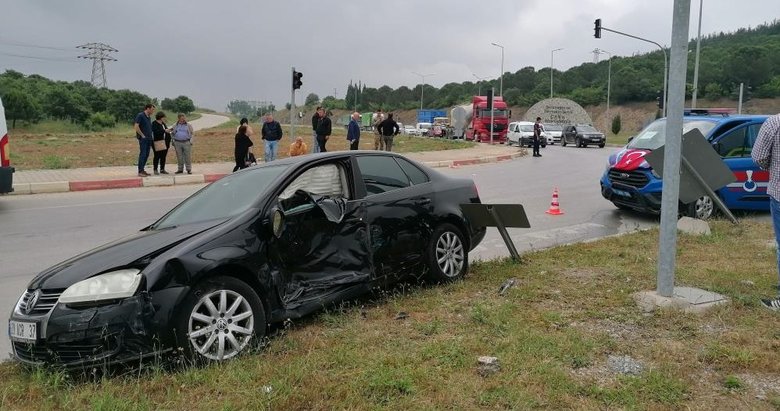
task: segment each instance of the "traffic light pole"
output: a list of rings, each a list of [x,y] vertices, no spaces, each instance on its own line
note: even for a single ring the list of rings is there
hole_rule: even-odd
[[[601,30],[606,31],[625,36],[650,43],[655,45],[659,47],[663,53],[664,59],[664,68],[663,91],[663,105],[662,112],[664,117],[666,117],[667,107],[667,89],[668,67],[668,59],[666,51],[663,46],[656,42],[636,36],[618,31],[606,28],[600,25],[600,19],[597,19],[597,26],[600,31]],[[598,38],[600,38],[600,32]]]

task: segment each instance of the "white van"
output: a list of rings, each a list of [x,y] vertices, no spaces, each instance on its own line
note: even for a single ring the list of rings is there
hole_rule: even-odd
[[[531,147],[533,144],[534,126],[535,122],[522,121],[518,122],[510,122],[507,135],[507,144],[510,145],[514,144],[520,146],[526,146]],[[540,143],[541,147],[546,147],[547,144],[554,144],[552,136],[547,133],[543,129],[541,136],[542,138]]]
[[[3,104],[0,98],[0,194],[8,193],[13,191],[13,174],[15,170],[10,164],[9,142]]]

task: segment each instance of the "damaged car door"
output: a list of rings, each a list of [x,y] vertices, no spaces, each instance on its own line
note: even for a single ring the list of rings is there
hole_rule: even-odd
[[[365,206],[363,201],[352,197],[354,192],[348,161],[337,162],[316,165],[304,171],[282,190],[273,213],[274,236],[269,248],[271,265],[277,292],[284,307],[301,315],[316,310],[329,303],[361,294],[370,289],[371,276],[365,218]]]

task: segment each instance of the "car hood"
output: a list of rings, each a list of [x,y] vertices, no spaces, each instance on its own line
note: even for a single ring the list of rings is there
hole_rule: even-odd
[[[111,270],[134,266],[141,268],[146,265],[146,260],[174,247],[183,241],[201,233],[222,223],[227,220],[221,219],[156,230],[144,230],[96,248],[58,264],[38,274],[31,282],[28,289],[64,289],[77,282]]]
[[[615,154],[611,155],[609,158],[610,167],[617,170],[630,171],[640,168],[650,168],[649,164],[644,157],[652,151],[644,149],[628,149],[624,148],[624,149]]]

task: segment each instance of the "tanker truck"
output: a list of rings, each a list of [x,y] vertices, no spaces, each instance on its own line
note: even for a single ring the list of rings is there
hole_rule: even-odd
[[[452,134],[453,138],[463,138],[480,142],[491,142],[490,131],[490,124],[491,114],[487,107],[487,96],[473,96],[471,104],[463,105],[452,108],[451,113],[451,118]],[[495,143],[504,143],[506,140],[509,115],[506,104],[501,97],[495,96],[493,102],[493,136],[492,141]]]

